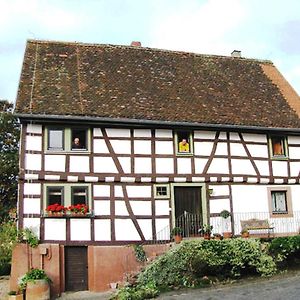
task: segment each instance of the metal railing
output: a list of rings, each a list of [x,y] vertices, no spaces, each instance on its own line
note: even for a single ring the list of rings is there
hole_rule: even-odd
[[[199,231],[202,227],[203,223],[202,220],[202,216],[198,214],[192,214],[188,212],[185,211],[184,214],[175,219],[175,226],[181,228],[182,230],[182,236],[185,237],[190,237],[197,236],[199,235]]]

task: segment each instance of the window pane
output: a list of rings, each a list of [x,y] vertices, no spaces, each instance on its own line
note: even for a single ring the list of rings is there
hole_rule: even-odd
[[[179,132],[177,133],[178,141],[178,152],[185,153],[189,153],[190,151],[190,133],[188,132]]]
[[[63,150],[63,130],[57,129],[51,129],[49,130],[48,141],[48,149],[58,149]]]
[[[47,204],[50,205],[57,204],[62,205],[63,203],[63,188],[61,187],[48,187],[47,192]]]
[[[284,138],[282,137],[272,137],[272,147],[273,155],[276,156],[281,156],[285,155]]]
[[[87,150],[87,130],[85,129],[72,129],[72,150]]]
[[[87,204],[87,196],[88,198],[87,188],[85,187],[73,187],[72,190],[72,203],[73,205],[82,204]]]
[[[167,187],[163,186],[161,187],[156,187],[156,195],[159,196],[166,196],[167,194]]]
[[[271,192],[272,198],[272,206],[273,212],[278,213],[286,213],[288,212],[287,207],[286,196],[286,192],[284,191],[273,191]]]

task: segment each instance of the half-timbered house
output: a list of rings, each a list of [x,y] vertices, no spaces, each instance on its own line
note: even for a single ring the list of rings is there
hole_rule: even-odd
[[[236,54],[226,57],[153,49],[139,46],[121,46],[39,41],[31,40],[27,43],[15,111],[22,125],[20,159],[19,200],[19,227],[31,227],[49,249],[59,245],[60,271],[68,270],[78,257],[87,257],[89,268],[89,289],[106,289],[99,283],[97,266],[112,265],[123,245],[170,239],[170,229],[181,219],[187,237],[193,225],[196,231],[204,224],[212,223],[215,231],[222,233],[221,210],[231,211],[230,230],[236,235],[240,234],[241,226],[240,221],[254,218],[267,219],[274,228],[274,234],[287,234],[299,231],[300,111],[299,96],[270,61],[243,58]],[[80,216],[69,213],[54,215],[46,211],[47,207],[56,203],[66,207],[79,204],[88,205],[88,212]],[[66,272],[65,289],[74,289]],[[100,259],[97,251],[108,251]]]

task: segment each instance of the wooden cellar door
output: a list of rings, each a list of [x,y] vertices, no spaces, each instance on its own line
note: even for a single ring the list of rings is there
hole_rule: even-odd
[[[66,291],[79,291],[88,289],[88,274],[87,253],[87,247],[81,247],[83,246],[78,247],[72,246],[74,247],[65,247],[65,287]]]

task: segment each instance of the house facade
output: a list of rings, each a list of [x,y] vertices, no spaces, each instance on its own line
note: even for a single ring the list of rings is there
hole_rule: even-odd
[[[275,235],[299,233],[300,219],[299,183],[300,159],[300,98],[271,62],[234,57],[211,56],[136,47],[36,41],[28,41],[24,60],[15,112],[22,123],[21,138],[19,194],[19,226],[33,228],[44,245],[59,245],[62,254],[61,263],[63,272],[73,264],[67,259],[74,254],[88,257],[89,268],[96,265],[96,258],[90,259],[91,250],[137,243],[170,241],[170,230],[178,224],[176,220],[185,219],[191,215],[196,231],[204,224],[213,224],[214,232],[222,233],[221,210],[231,211],[230,231],[239,236],[241,229],[240,221],[253,218],[266,219],[273,225]],[[75,215],[70,212],[59,215],[49,213],[48,207],[55,204],[68,207],[80,204],[88,207],[85,215]],[[72,289],[72,279],[62,278],[65,283],[64,289]]]

